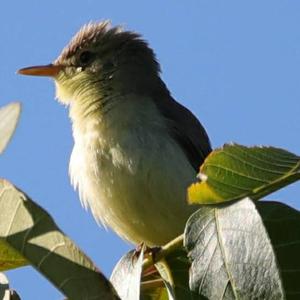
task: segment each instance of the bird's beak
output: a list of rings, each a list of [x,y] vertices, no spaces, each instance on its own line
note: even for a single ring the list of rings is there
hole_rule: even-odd
[[[26,75],[39,76],[43,76],[56,77],[58,74],[63,68],[64,67],[60,65],[48,64],[50,65],[34,66],[28,67],[20,69],[16,72],[19,74]]]

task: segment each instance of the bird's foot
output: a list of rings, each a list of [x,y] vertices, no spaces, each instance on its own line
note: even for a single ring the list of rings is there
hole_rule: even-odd
[[[157,254],[161,249],[161,247],[150,247],[148,246],[143,242],[139,244],[136,247],[134,255],[136,257],[138,257],[141,253],[143,250],[144,256],[149,257],[151,257],[152,260],[154,264],[156,260],[156,256]]]
[[[142,243],[138,244],[133,255],[133,260],[137,259],[141,253],[142,252],[143,252],[144,258],[150,258],[153,263],[154,264],[143,270],[142,278],[148,277],[157,274],[157,270],[155,266],[154,265],[156,261],[156,257],[157,253],[161,250],[161,247],[151,247],[147,246],[143,241]]]

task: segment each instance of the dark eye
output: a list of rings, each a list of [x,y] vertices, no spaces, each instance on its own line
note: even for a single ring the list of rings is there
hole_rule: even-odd
[[[93,57],[93,53],[89,51],[83,51],[79,56],[79,63],[82,65],[86,65],[91,62],[91,61]]]

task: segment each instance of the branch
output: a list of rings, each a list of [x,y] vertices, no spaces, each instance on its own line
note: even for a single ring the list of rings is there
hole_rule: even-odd
[[[143,268],[146,269],[155,264],[155,263],[163,258],[164,258],[169,254],[178,249],[183,247],[183,239],[184,235],[182,234],[176,238],[165,245],[161,247],[159,251],[153,255],[154,254],[146,256],[143,262]]]

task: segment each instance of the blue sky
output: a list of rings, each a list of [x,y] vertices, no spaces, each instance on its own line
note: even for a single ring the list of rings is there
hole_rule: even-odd
[[[193,111],[206,127],[215,148],[226,142],[233,141],[247,145],[261,144],[278,146],[300,154],[300,20],[300,1],[205,1],[201,0],[189,1],[112,1],[87,0],[83,1],[45,1],[31,0],[21,1],[11,0],[0,2],[1,67],[0,72],[0,106],[17,99],[23,103],[23,111],[18,129],[8,149],[0,159],[0,176],[7,178],[27,193],[50,213],[61,228],[89,255],[105,274],[109,275],[115,263],[131,246],[111,232],[97,226],[90,213],[82,209],[77,195],[70,185],[68,175],[68,162],[73,143],[67,109],[54,101],[54,86],[50,79],[17,76],[14,72],[20,67],[51,62],[81,25],[91,20],[111,19],[114,25],[123,24],[126,28],[142,33],[154,49],[162,65],[163,77],[175,98]],[[12,287],[16,289],[23,299],[62,299],[60,293],[38,273],[30,267],[7,272]],[[296,183],[268,198],[282,201],[300,209],[300,183]]]

